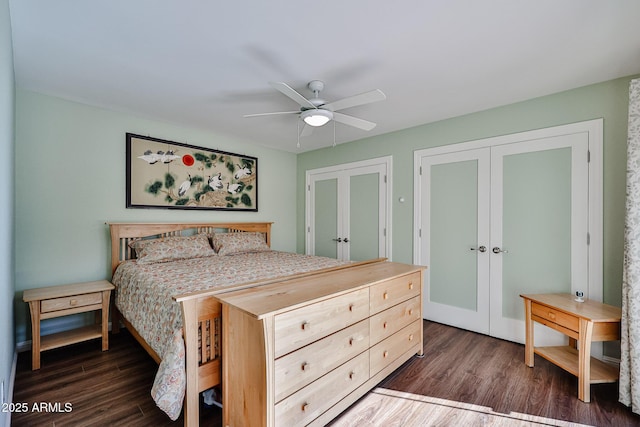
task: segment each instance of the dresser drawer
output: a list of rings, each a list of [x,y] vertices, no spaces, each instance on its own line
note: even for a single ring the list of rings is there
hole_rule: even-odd
[[[532,302],[532,315],[544,320],[540,322],[554,328],[553,324],[578,332],[579,330],[579,317],[569,315],[565,313],[538,303]]]
[[[422,320],[417,320],[408,326],[387,338],[370,349],[370,376],[374,375],[403,354],[411,347],[413,343],[418,344],[420,341],[421,326]]]
[[[377,314],[370,318],[370,339],[371,345],[375,344],[393,334],[406,326],[412,322],[421,319],[421,300],[420,296],[416,296],[393,307]]]
[[[98,304],[102,304],[102,292],[96,292],[87,294],[43,300],[41,302],[41,313],[45,313],[55,311],[92,305]]]
[[[371,314],[374,314],[387,308],[397,304],[410,298],[419,295],[421,291],[421,274],[417,272],[372,286],[370,289],[370,302]]]
[[[278,402],[328,372],[369,348],[369,325],[367,319],[324,338],[276,360],[274,369],[275,385],[275,401]]]
[[[325,300],[277,315],[274,319],[275,335],[275,357],[277,358],[367,318],[369,314],[369,289],[365,288],[357,291]]]
[[[303,426],[309,423],[369,379],[369,353],[367,351],[363,353],[320,378],[279,403],[275,407],[275,426]]]

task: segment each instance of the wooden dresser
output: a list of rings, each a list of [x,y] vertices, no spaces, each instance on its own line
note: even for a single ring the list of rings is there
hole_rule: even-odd
[[[423,267],[389,262],[380,262],[228,293],[216,296],[223,305],[223,426],[280,426],[325,425],[411,357],[423,354],[421,301]]]

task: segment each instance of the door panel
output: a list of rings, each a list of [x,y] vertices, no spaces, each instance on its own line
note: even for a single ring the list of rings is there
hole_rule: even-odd
[[[368,173],[359,175],[349,176],[350,182],[349,188],[350,210],[349,232],[347,233],[349,237],[349,260],[360,261],[379,257],[380,236],[379,231],[380,215],[379,208],[380,202],[379,173]]]
[[[334,240],[338,234],[338,217],[337,213],[338,205],[338,181],[335,177],[330,179],[319,180],[315,182],[314,202],[314,215],[316,220],[314,231],[314,253],[319,256],[334,258],[338,257],[337,250],[338,246]]]
[[[588,295],[588,247],[587,243],[588,225],[588,138],[586,133],[577,133],[491,147],[492,176],[491,217],[491,247],[498,247],[509,252],[491,253],[490,269],[491,297],[490,335],[513,341],[524,342],[524,309],[520,293],[570,293],[582,288]],[[536,326],[536,345],[562,345],[566,339],[562,334]]]
[[[503,259],[502,288],[502,316],[515,319],[524,319],[524,308],[519,295],[523,293],[536,293],[571,292],[571,148],[559,149],[511,155],[503,157],[503,249],[508,250]]]
[[[425,271],[424,318],[484,333],[489,332],[489,293],[487,261],[489,254],[478,250],[480,246],[488,247],[489,237],[487,223],[489,219],[489,196],[488,191],[489,153],[484,149],[429,157],[423,160],[422,186],[425,190],[423,198],[425,212],[430,212],[423,223],[423,232],[430,237],[426,242],[424,264],[430,267]]]

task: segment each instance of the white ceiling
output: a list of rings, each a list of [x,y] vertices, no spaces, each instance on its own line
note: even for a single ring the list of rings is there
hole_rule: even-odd
[[[317,78],[326,83],[322,96],[327,102],[379,88],[387,95],[387,100],[342,111],[379,124],[369,133],[337,123],[335,129],[338,144],[532,98],[640,72],[640,0],[328,0],[313,3],[296,0],[243,0],[219,1],[191,0],[111,0],[107,1],[49,0],[10,0],[16,82],[22,88],[155,119],[196,127],[282,150],[300,152],[332,145],[334,125],[326,125],[301,141],[301,149],[296,149],[297,115],[242,118],[244,114],[297,110],[297,104],[268,85],[269,81],[283,81],[307,96],[306,82]]]

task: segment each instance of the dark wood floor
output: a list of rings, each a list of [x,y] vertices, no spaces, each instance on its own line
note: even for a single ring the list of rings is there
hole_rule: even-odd
[[[425,357],[412,359],[379,385],[385,388],[490,407],[499,412],[517,412],[597,426],[640,426],[640,418],[617,401],[617,384],[592,385],[592,403],[586,404],[577,400],[577,379],[537,356],[534,369],[524,366],[524,346],[431,322],[424,321]],[[171,426],[184,424],[181,417],[174,423],[156,407],[150,396],[150,390],[157,366],[126,331],[110,337],[110,351],[102,353],[96,341],[42,353],[42,369],[34,372],[30,370],[30,353],[19,354],[13,400],[14,404],[27,403],[28,412],[13,412],[12,426],[105,426]],[[201,410],[201,426],[221,426],[221,410],[214,408]],[[62,412],[33,412],[33,406],[42,402]],[[64,412],[66,403],[71,404],[71,412]]]

